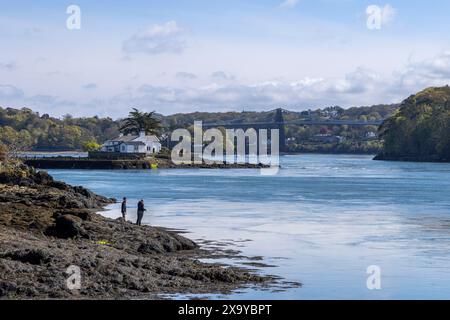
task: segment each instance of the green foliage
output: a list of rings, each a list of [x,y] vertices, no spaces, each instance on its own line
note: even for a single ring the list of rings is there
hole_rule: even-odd
[[[149,113],[145,112],[142,112],[135,108],[133,110],[129,113],[129,117],[123,120],[121,126],[119,130],[125,135],[129,134],[133,134],[137,135],[139,132],[144,131],[148,134],[159,135],[161,127],[161,121],[155,117],[155,111]]]
[[[6,175],[10,176],[12,175],[20,177],[26,177],[27,173],[27,171],[23,169],[23,165],[21,160],[10,156],[10,150],[5,145],[0,142],[0,175]]]
[[[404,157],[428,160],[450,160],[450,86],[436,88],[429,88],[405,100],[396,114],[383,123],[380,129],[380,133],[385,142],[383,152],[384,156],[392,158],[400,158]]]
[[[30,150],[86,150],[86,143],[93,142],[100,144],[119,135],[119,128],[126,134],[136,134],[143,129],[148,133],[160,135],[161,127],[165,129],[166,136],[172,130],[180,128],[189,128],[196,121],[215,123],[227,122],[232,123],[274,122],[276,118],[276,111],[254,112],[235,112],[215,113],[199,112],[166,116],[157,115],[153,112],[148,113],[133,109],[128,118],[123,121],[96,117],[75,118],[70,115],[66,115],[61,119],[51,117],[47,114],[41,115],[26,108],[18,110],[10,108],[4,109],[0,108],[0,141],[18,151]],[[340,150],[352,152],[356,149],[363,153],[375,150],[367,140],[365,136],[367,132],[377,132],[377,127],[327,126],[285,126],[286,138],[295,138],[295,144],[289,146],[289,151],[300,152],[307,149],[317,152],[332,152],[332,150]],[[394,113],[399,105],[378,105],[378,106],[344,109],[337,106],[312,111],[294,112],[283,110],[283,116],[286,121],[293,121],[303,119],[321,119],[356,120],[360,119],[375,120],[383,119]],[[327,134],[345,138],[345,144],[327,145],[323,143],[311,142],[317,134]],[[442,151],[450,147],[444,143],[439,146]],[[224,131],[224,128],[219,126],[219,130]]]
[[[7,157],[8,150],[7,149],[5,145],[0,142],[0,163],[2,163],[6,161]]]
[[[94,151],[98,151],[101,147],[101,145],[94,141],[88,141],[83,144],[83,151],[88,152]]]
[[[290,151],[301,153],[313,153],[336,154],[375,154],[379,153],[382,149],[382,142],[377,140],[367,141],[346,141],[339,143],[315,143],[307,142],[293,146],[290,146]]]
[[[286,138],[294,139],[296,143],[288,145],[288,152],[308,152],[331,153],[362,153],[375,154],[381,151],[382,145],[381,141],[377,139],[373,140],[367,139],[366,134],[369,132],[377,132],[378,128],[374,126],[359,127],[349,126],[301,126],[293,125],[285,127],[285,134]],[[346,109],[337,106],[310,111],[296,112],[284,110],[283,117],[286,122],[305,119],[324,120],[332,119],[339,120],[367,120],[372,121],[385,119],[393,114],[397,110],[399,105],[393,104],[391,105],[377,105],[369,107],[357,107]],[[186,114],[175,114],[162,118],[162,124],[169,129],[186,128],[192,130],[193,121],[202,121],[206,123],[220,123],[224,122],[237,124],[246,123],[273,122],[276,120],[277,114],[276,110],[264,112],[234,112],[216,113],[198,112]],[[314,136],[320,134],[327,134],[331,136],[339,136],[345,139],[345,143],[321,143],[314,140]]]
[[[46,114],[41,116],[37,113],[25,108],[19,110],[10,108],[4,109],[0,108],[0,142],[5,144],[18,151],[22,151],[31,149],[36,150],[81,150],[87,141],[103,142],[118,135],[119,123],[109,118],[100,118],[96,117],[86,118],[74,118],[69,115],[64,116],[62,120],[51,117]]]
[[[346,109],[337,106],[310,111],[296,112],[284,110],[283,115],[285,121],[292,121],[304,119],[313,119],[317,120],[322,119],[353,120],[359,120],[365,117],[369,120],[381,120],[386,118],[393,114],[398,107],[398,104],[390,105],[377,105],[369,107],[357,107]],[[216,113],[200,112],[170,115],[162,119],[163,126],[171,129],[186,128],[194,123],[194,121],[202,121],[208,123],[222,123],[220,122],[235,123],[274,122],[276,118],[276,110],[271,111],[257,112],[232,112]]]

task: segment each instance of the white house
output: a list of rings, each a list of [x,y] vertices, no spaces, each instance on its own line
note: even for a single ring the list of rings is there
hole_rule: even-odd
[[[371,132],[366,132],[366,138],[371,139],[377,138],[377,133],[370,131]]]
[[[129,135],[122,135],[115,139],[109,140],[104,143],[101,148],[101,152],[122,153],[155,154],[161,152],[161,144],[159,140],[156,136],[152,135],[146,135],[146,133],[142,131],[139,136]]]

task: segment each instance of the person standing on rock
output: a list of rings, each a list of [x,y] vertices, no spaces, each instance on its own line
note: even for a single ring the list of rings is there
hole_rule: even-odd
[[[127,206],[127,199],[128,198],[124,197],[121,205],[121,211],[123,219],[126,220]]]
[[[136,224],[139,226],[141,226],[141,222],[144,214],[144,211],[146,211],[144,204],[144,200],[142,199],[138,202],[137,215],[137,220]]]

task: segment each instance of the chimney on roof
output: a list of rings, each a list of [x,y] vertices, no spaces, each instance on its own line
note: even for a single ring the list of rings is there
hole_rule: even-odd
[[[124,136],[122,132],[121,134],[120,132],[119,137],[123,137]]]
[[[143,130],[141,130],[139,134],[140,137],[145,137],[146,136],[146,132]]]

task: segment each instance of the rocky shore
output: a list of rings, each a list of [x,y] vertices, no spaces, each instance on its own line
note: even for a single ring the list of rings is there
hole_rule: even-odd
[[[223,293],[250,284],[260,285],[273,279],[256,275],[247,270],[215,264],[202,263],[197,259],[210,257],[212,253],[198,248],[196,243],[169,230],[148,226],[138,227],[121,219],[111,220],[94,213],[115,200],[99,196],[82,187],[74,187],[55,180],[45,172],[36,170],[21,164],[14,172],[0,172],[0,299],[127,299],[131,298],[146,299],[160,298],[162,294],[189,293]],[[76,266],[81,272],[81,289],[72,290],[67,285],[69,266]]]

